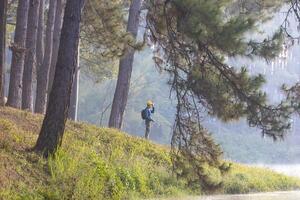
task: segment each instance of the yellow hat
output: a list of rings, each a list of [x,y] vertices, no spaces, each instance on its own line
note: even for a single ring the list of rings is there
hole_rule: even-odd
[[[150,100],[147,101],[147,106],[152,106],[153,104],[154,103]]]

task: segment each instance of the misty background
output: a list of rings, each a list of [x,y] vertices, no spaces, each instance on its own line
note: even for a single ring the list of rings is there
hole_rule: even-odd
[[[134,63],[129,96],[124,118],[122,130],[136,136],[144,137],[145,122],[140,118],[140,112],[146,105],[146,101],[150,99],[154,101],[156,110],[154,117],[155,122],[151,128],[150,139],[158,143],[169,145],[172,134],[172,128],[175,117],[176,103],[172,98],[170,88],[168,84],[168,74],[159,70],[155,65],[152,59],[153,56],[151,48],[147,47],[142,50],[135,53]],[[235,121],[226,124],[217,119],[207,115],[203,119],[203,123],[207,129],[211,132],[216,141],[221,145],[224,152],[224,157],[229,160],[250,164],[295,164],[300,163],[300,121],[298,117],[294,116],[292,120],[292,128],[284,140],[275,142],[269,138],[262,138],[260,131],[255,128],[250,128],[245,120]],[[227,58],[228,64],[235,67],[246,67],[251,74],[263,74],[267,81],[264,86],[264,90],[268,95],[269,102],[278,103],[284,97],[280,89],[283,84],[291,86],[300,80],[300,47],[299,43],[291,45],[287,43],[283,52],[274,60],[268,61],[256,57],[247,59],[238,57],[232,58]],[[94,124],[98,126],[107,126],[116,82],[116,78],[97,81],[84,69],[88,69],[88,62],[80,62],[81,67],[79,94],[78,120]],[[274,18],[267,23],[262,27],[256,27],[261,30],[260,35],[249,33],[248,37],[257,39],[264,38],[268,35],[272,35],[280,26],[284,20],[285,13],[281,11],[276,14]],[[142,38],[144,28],[142,23],[139,32],[139,38]],[[7,61],[11,61],[11,51],[7,51]],[[290,22],[290,27],[297,27],[296,22]],[[298,34],[298,30],[288,30],[294,34]],[[9,80],[9,70],[6,79]]]
[[[137,136],[143,137],[144,133],[144,123],[140,116],[140,112],[145,106],[146,100],[151,99],[155,102],[156,112],[154,116],[155,122],[152,127],[151,132],[150,139],[163,144],[170,144],[170,142],[175,114],[176,102],[170,98],[170,88],[168,84],[168,74],[161,72],[156,68],[152,58],[153,54],[150,48],[145,49],[136,53],[128,102],[125,113],[125,118],[122,130]],[[203,123],[223,149],[225,158],[234,161],[245,163],[263,163],[267,164],[286,163],[292,164],[296,163],[300,163],[300,126],[298,117],[293,117],[292,122],[293,125],[291,130],[284,141],[279,141],[275,142],[269,138],[263,138],[259,130],[249,127],[246,122],[242,120],[233,122],[226,124],[210,116],[204,116]],[[283,96],[280,89],[283,84],[291,85],[300,80],[300,44],[289,45],[288,43],[284,46],[284,50],[275,60],[269,61],[257,58],[250,59],[234,58],[228,58],[228,63],[235,67],[246,67],[251,74],[263,74],[268,82],[263,87],[268,95],[269,101],[273,103],[279,102]],[[113,97],[115,87],[116,79],[102,81],[98,83],[92,79],[83,70],[80,80],[78,120],[88,122],[100,126],[107,126],[110,111],[110,107]],[[284,19],[285,13],[279,11],[273,19],[262,27],[257,27],[262,31],[260,35],[253,35],[249,33],[249,38],[262,38],[271,34],[278,29]],[[291,27],[296,27],[292,24],[296,22],[291,22]],[[290,30],[292,33],[296,30]]]

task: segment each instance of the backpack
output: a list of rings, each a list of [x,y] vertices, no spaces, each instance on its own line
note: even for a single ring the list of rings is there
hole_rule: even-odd
[[[141,117],[144,121],[147,117],[147,112],[146,108],[142,110],[141,113]]]

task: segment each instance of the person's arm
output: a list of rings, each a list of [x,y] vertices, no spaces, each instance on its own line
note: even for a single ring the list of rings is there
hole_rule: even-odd
[[[156,112],[155,111],[155,109],[153,105],[151,112],[152,113]]]

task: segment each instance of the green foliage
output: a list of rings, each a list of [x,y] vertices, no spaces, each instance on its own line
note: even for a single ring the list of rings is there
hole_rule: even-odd
[[[132,38],[126,31],[126,23],[124,19],[126,15],[123,7],[124,5],[124,1],[118,0],[108,0],[102,1],[92,0],[87,2],[83,12],[81,32],[81,36],[80,52],[82,69],[87,72],[98,81],[114,77],[117,71],[117,61],[124,51],[125,45],[132,42]]]
[[[264,80],[262,76],[251,77],[244,68],[240,72],[233,67],[226,64],[224,57],[236,55],[247,56],[251,55],[262,56],[267,59],[272,58],[280,51],[283,40],[282,33],[278,32],[269,40],[262,42],[247,41],[245,34],[251,31],[255,28],[255,22],[250,15],[226,16],[224,9],[231,6],[232,1],[210,1],[194,0],[184,1],[177,0],[173,1],[168,1],[162,6],[159,1],[151,1],[149,8],[149,21],[152,32],[152,41],[158,44],[157,51],[162,52],[165,59],[172,63],[167,70],[171,75],[172,88],[177,94],[178,101],[191,101],[192,98],[194,102],[179,102],[182,104],[189,104],[185,108],[187,112],[197,112],[198,106],[202,106],[212,113],[224,120],[231,119],[236,119],[247,116],[250,126],[256,126],[262,129],[263,134],[269,135],[275,138],[283,136],[285,131],[291,126],[287,121],[290,114],[288,108],[282,105],[274,106],[267,105],[266,97],[261,90]],[[161,15],[156,16],[158,10],[163,10]],[[166,28],[161,28],[160,23],[165,23]],[[156,63],[163,68],[162,63]],[[184,98],[187,94],[191,98]],[[186,113],[178,110],[177,112]],[[225,105],[225,113],[223,110]]]
[[[231,15],[244,15],[249,16],[256,21],[260,23],[264,23],[265,22],[274,16],[274,13],[280,9],[286,2],[279,0],[233,0],[235,1],[231,1],[230,6],[226,7],[226,12]]]
[[[34,145],[41,121],[42,116],[7,108],[1,108],[0,113],[0,123],[1,131],[0,144],[9,143],[10,148],[0,145],[0,158],[4,161],[0,165],[0,182],[3,186],[0,190],[0,197],[6,199],[115,199],[135,199],[160,196],[170,196],[188,194],[197,194],[208,191],[200,188],[197,182],[186,181],[192,178],[193,174],[177,179],[171,172],[172,166],[168,148],[150,143],[144,140],[127,135],[116,130],[97,127],[80,123],[68,123],[65,142],[55,155],[46,160],[32,152],[25,151]],[[270,171],[245,167],[234,164],[231,171],[227,175],[224,180],[223,192],[227,193],[280,190],[300,188],[299,180],[276,174]],[[209,177],[212,182],[219,182],[223,179],[217,170],[212,168],[208,165],[204,165],[205,175]],[[7,138],[12,138],[16,133],[20,139],[16,141],[8,141]]]
[[[270,39],[266,39],[262,42],[259,43],[254,41],[249,41],[249,45],[251,48],[251,53],[248,54],[252,57],[255,56],[260,56],[267,59],[271,59],[276,57],[282,50],[282,45],[284,41],[284,35],[282,30],[280,30],[276,32],[275,33]]]
[[[115,77],[117,73],[119,60],[124,54],[128,46],[133,47],[137,50],[141,50],[144,46],[144,42],[137,42],[127,30],[128,7],[130,6],[130,1],[114,0],[107,0],[101,1],[95,0],[91,0],[86,3],[84,10],[82,19],[80,56],[82,69],[91,77],[93,77],[96,82],[98,82]]]
[[[83,125],[83,129],[88,133],[94,132],[96,135],[90,135],[86,142],[78,141],[71,142],[70,148],[70,152],[76,152],[75,158],[67,152],[60,150],[53,159],[49,161],[49,165],[52,177],[52,185],[55,187],[59,186],[68,190],[63,190],[59,196],[68,199],[71,197],[75,199],[95,199],[99,198],[106,199],[122,199],[130,196],[134,194],[138,194],[142,196],[150,196],[155,195],[156,185],[152,183],[154,177],[158,176],[158,171],[154,168],[159,168],[165,166],[169,163],[168,156],[161,152],[152,149],[152,146],[143,141],[138,141],[129,137],[125,141],[122,133],[106,129],[101,130]]]
[[[8,144],[6,145],[1,145],[0,157],[7,163],[11,163],[8,169],[6,165],[0,165],[0,183],[5,182],[6,187],[1,190],[0,194],[8,199],[129,199],[147,197],[178,195],[189,192],[184,180],[178,182],[172,174],[171,169],[171,163],[167,148],[150,143],[144,140],[129,136],[116,130],[100,128],[85,124],[68,123],[65,141],[62,148],[58,150],[56,154],[47,161],[33,153],[29,153],[23,150],[17,149],[21,147],[27,148],[31,147],[36,139],[36,133],[39,129],[32,129],[36,123],[41,124],[41,116],[33,116],[27,113],[16,111],[18,116],[15,118],[12,110],[5,110],[6,116],[9,115],[7,121],[1,118],[0,125],[4,129],[0,132],[6,134],[0,137],[0,144]],[[1,173],[7,173],[11,170],[17,172],[16,177],[11,177],[7,180],[2,177]],[[19,138],[17,141],[12,141],[11,137],[18,132]],[[14,120],[21,120],[25,117],[24,124],[20,121],[17,127]],[[45,176],[45,180],[40,178]]]
[[[82,29],[81,36],[84,42],[86,42],[91,45],[96,49],[97,49],[102,53],[98,56],[110,57],[111,58],[122,55],[123,51],[124,45],[125,44],[132,40],[130,35],[126,32],[126,24],[124,20],[123,20],[126,13],[123,9],[123,1],[119,0],[101,1],[91,0],[93,1],[88,1],[85,7],[83,16]]]
[[[113,129],[100,128],[82,123],[67,123],[66,141],[53,157],[46,160],[32,152],[25,151],[34,145],[41,122],[42,116],[12,109],[2,108],[0,112],[0,127],[4,127],[1,131],[0,144],[9,143],[11,148],[0,147],[0,159],[5,162],[0,162],[0,197],[4,199],[60,199],[136,199],[162,196],[169,196],[210,192],[200,188],[197,182],[188,184],[187,180],[193,177],[192,173],[187,177],[183,176],[179,179],[173,176],[171,170],[172,166],[168,148],[150,143],[142,139],[130,136]],[[233,192],[268,191],[300,188],[300,181],[265,170],[234,165],[225,178],[223,192]],[[212,168],[208,165],[204,165],[205,174],[214,182],[219,182],[222,178],[217,170]],[[242,178],[245,186],[243,190],[234,185]],[[16,132],[20,139],[14,142],[9,139]],[[257,184],[262,181],[265,185]]]
[[[226,6],[228,6],[228,0],[224,1],[215,1],[195,0],[191,0],[185,1],[177,0],[173,2],[173,3],[178,11],[178,32],[185,34],[189,38],[191,38],[204,44],[209,44],[211,47],[219,50],[226,54],[232,55],[241,54],[245,51],[246,47],[246,43],[244,41],[244,36],[245,32],[249,31],[253,28],[254,22],[251,18],[243,17],[244,16],[231,17],[225,21],[224,18],[224,13],[223,11]]]
[[[259,168],[251,167],[247,167],[235,164],[234,164],[232,168],[232,173],[228,174],[225,178],[224,183],[224,192],[230,194],[251,193],[255,192],[276,191],[285,191],[289,188],[293,188],[292,184],[299,184],[298,179],[289,178],[273,172],[269,170],[263,170]]]
[[[227,79],[222,77],[222,74],[217,70],[215,70],[209,66],[205,66],[203,70],[197,68],[192,71],[188,79],[189,83],[189,86],[200,99],[203,99],[209,107],[209,113],[214,116],[216,116],[224,121],[235,120],[239,119],[241,116],[245,116],[249,110],[246,103],[240,97],[235,95],[235,90],[231,86],[231,82]],[[247,68],[241,68],[240,72],[235,72],[236,76],[236,80],[240,86],[246,94],[250,94],[252,99],[258,102],[262,103],[266,101],[266,94],[259,91],[265,80],[262,75],[259,75],[254,77],[250,77],[246,69]],[[202,75],[205,70],[205,76]]]
[[[160,0],[147,1],[148,19],[147,23],[151,34],[150,39],[156,46],[156,64],[163,69],[170,73],[170,83],[177,100],[177,110],[172,139],[172,151],[175,155],[173,161],[174,165],[180,169],[182,165],[175,165],[177,160],[183,155],[186,161],[190,162],[191,168],[198,176],[198,180],[204,185],[210,185],[204,174],[203,163],[209,164],[211,168],[216,168],[223,172],[223,165],[218,161],[221,154],[219,147],[205,130],[201,121],[203,116],[207,112],[225,121],[246,117],[250,126],[257,127],[262,130],[262,134],[270,136],[275,139],[282,138],[290,127],[289,119],[293,111],[285,101],[278,105],[268,105],[265,94],[260,90],[264,81],[262,76],[251,77],[243,67],[240,72],[227,64],[225,58],[233,56],[259,56],[269,59],[273,58],[280,52],[282,45],[282,33],[278,32],[269,40],[262,42],[254,42],[247,39],[246,34],[253,32],[260,22],[250,13],[237,12],[234,14],[226,12],[237,2],[228,0],[215,1],[195,0],[170,0],[164,2]],[[264,9],[258,9],[257,16]],[[211,189],[221,184],[211,185]],[[250,5],[256,3],[251,1]],[[199,112],[205,109],[203,113]]]
[[[116,59],[108,59],[105,57],[100,56],[102,52],[100,52],[91,45],[83,44],[83,46],[80,50],[80,65],[83,72],[91,78],[95,82],[102,82],[105,80],[115,77],[117,73],[118,69],[118,60]]]

